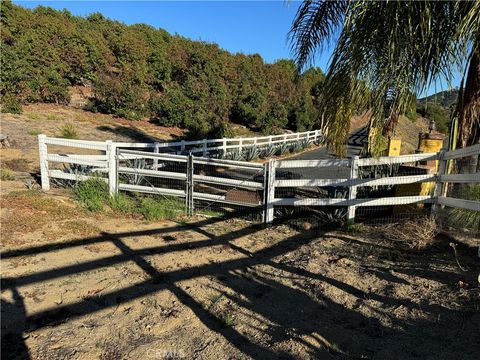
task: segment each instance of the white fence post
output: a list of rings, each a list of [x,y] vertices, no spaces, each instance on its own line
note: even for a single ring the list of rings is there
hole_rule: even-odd
[[[207,153],[207,141],[205,138],[203,141],[203,156],[206,157]]]
[[[159,153],[160,144],[157,142],[155,142],[154,145],[154,153]],[[153,168],[154,170],[158,170],[158,159],[154,159],[153,162]]]
[[[106,155],[107,155],[108,180],[109,188],[109,194],[114,195],[117,191],[117,174],[116,147],[111,140],[106,141],[107,145]]]
[[[194,170],[194,158],[191,152],[188,156],[187,162],[186,187],[186,192],[185,197],[186,203],[187,215],[192,216],[194,211],[194,203],[193,194],[194,186],[193,182]]]
[[[182,154],[185,150],[185,140],[181,140],[181,143],[180,148]]]
[[[350,161],[350,180],[353,180],[350,183],[348,196],[348,200],[352,200],[356,198],[357,188],[358,187],[352,183],[355,182],[353,181],[358,178],[358,161],[359,157],[354,155]],[[354,223],[355,217],[356,206],[352,205],[349,205],[348,208],[347,217],[347,221],[350,223]]]
[[[436,177],[436,183],[434,191],[432,195],[433,197],[433,201],[431,209],[431,217],[433,217],[437,214],[438,210],[438,200],[439,196],[442,196],[444,186],[446,186],[441,180],[442,175],[445,175],[447,166],[447,161],[443,159],[446,152],[445,148],[441,150],[438,154],[438,167]]]
[[[239,151],[242,151],[243,145],[243,138],[240,138],[239,141]]]
[[[227,142],[226,138],[223,138],[222,141],[222,146],[223,156],[225,156],[227,151]]]
[[[50,185],[48,161],[48,151],[46,141],[46,135],[40,134],[39,136],[38,134],[39,152],[41,180],[42,191],[47,191],[50,189]]]
[[[274,208],[273,201],[275,197],[275,188],[274,184],[275,180],[275,160],[272,159],[266,164],[267,168],[267,186],[265,190],[266,192],[265,203],[266,201],[265,223],[271,223],[274,218]]]

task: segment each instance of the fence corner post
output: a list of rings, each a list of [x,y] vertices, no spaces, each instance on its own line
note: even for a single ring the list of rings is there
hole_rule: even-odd
[[[350,160],[350,174],[349,189],[348,196],[349,204],[347,212],[347,223],[352,224],[355,220],[355,216],[356,206],[351,204],[352,200],[356,199],[357,188],[355,180],[358,178],[358,164],[359,156],[354,155]]]
[[[265,223],[267,224],[272,222],[274,218],[274,208],[273,201],[275,197],[275,160],[271,159],[265,164],[266,168],[266,172],[265,173],[267,177],[266,185],[266,189],[263,191],[266,191],[265,200]]]
[[[43,191],[48,191],[50,188],[49,170],[48,161],[48,151],[46,141],[46,135],[42,134],[38,134],[39,156],[39,160],[41,179],[41,185]]]
[[[447,167],[447,162],[444,158],[445,154],[447,150],[443,147],[438,154],[438,163],[437,172],[435,178],[436,183],[434,190],[432,194],[432,205],[430,215],[431,218],[433,218],[437,215],[438,209],[438,201],[440,196],[442,196],[444,187],[445,185],[442,181],[442,176],[445,175]]]
[[[107,159],[108,177],[109,193],[111,196],[117,193],[117,170],[116,151],[116,147],[110,139],[106,141],[107,146],[106,151]]]

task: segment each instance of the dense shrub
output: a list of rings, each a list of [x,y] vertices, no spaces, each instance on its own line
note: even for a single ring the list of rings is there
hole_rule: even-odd
[[[19,112],[21,103],[38,102],[69,103],[69,85],[93,85],[94,95],[86,109],[133,119],[148,117],[160,125],[186,127],[191,138],[232,136],[230,122],[235,122],[265,133],[280,131],[284,128],[299,130],[314,128],[318,118],[316,103],[324,77],[320,69],[311,68],[299,75],[293,61],[281,60],[266,65],[259,55],[231,54],[210,43],[189,40],[143,24],[129,26],[106,18],[97,12],[85,18],[74,16],[67,11],[59,11],[41,6],[31,11],[4,0],[1,10],[1,31],[2,51],[0,55],[1,75],[0,92],[2,96],[2,111]]]

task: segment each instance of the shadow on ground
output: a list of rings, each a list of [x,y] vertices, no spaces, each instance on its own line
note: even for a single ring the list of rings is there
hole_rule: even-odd
[[[220,220],[212,218],[195,223],[173,227],[120,233],[104,233],[99,236],[8,251],[2,254],[3,261],[103,242],[113,243],[120,253],[98,259],[16,277],[2,279],[2,292],[11,292],[11,301],[2,301],[2,358],[29,358],[28,351],[24,341],[25,336],[35,330],[60,324],[161,291],[169,291],[194,313],[209,330],[222,337],[238,351],[233,357],[263,359],[327,358],[384,358],[399,359],[422,358],[425,353],[438,360],[454,354],[464,359],[473,359],[479,348],[478,334],[464,328],[455,334],[471,348],[455,350],[451,331],[442,331],[453,320],[461,321],[473,313],[455,310],[433,303],[418,303],[411,299],[365,291],[329,276],[307,270],[302,265],[305,259],[312,259],[308,247],[313,239],[326,238],[332,235],[310,231],[285,237],[282,241],[253,252],[232,243],[240,237],[256,235],[264,228],[256,223],[217,237],[203,228]],[[133,261],[149,277],[140,283],[96,296],[95,301],[84,299],[28,315],[17,288],[27,285]],[[241,327],[225,325],[225,319],[220,319],[178,284],[183,280],[210,277],[215,279],[210,286],[238,305],[241,310],[268,320],[269,326],[254,328],[253,322],[244,322]],[[160,271],[146,258],[178,251],[206,248],[222,244],[228,246],[241,257],[217,263],[210,263],[168,271]],[[132,249],[123,239],[162,234],[186,229],[200,233],[208,239],[176,244],[172,241],[146,249]],[[420,267],[420,257],[411,256],[409,266],[396,269],[399,273],[417,270],[419,276],[428,276],[439,281],[453,274],[443,274]],[[375,310],[392,319],[390,325],[383,324],[374,316],[365,316],[359,309],[364,300],[380,304]],[[388,269],[374,266],[363,271],[374,273],[392,283],[406,284],[405,280]],[[388,309],[401,307],[412,313],[420,309],[430,316],[417,319],[412,317],[407,321],[397,319]],[[349,308],[332,299],[325,286],[333,287],[346,297],[354,296],[359,303]],[[288,282],[261,271],[258,265],[265,265],[282,275]],[[250,330],[265,334],[259,340],[247,335]],[[350,238],[344,238],[345,242],[355,250],[355,245]],[[298,345],[306,351],[299,357]],[[291,260],[286,256],[301,251]],[[346,255],[354,259],[358,254]]]

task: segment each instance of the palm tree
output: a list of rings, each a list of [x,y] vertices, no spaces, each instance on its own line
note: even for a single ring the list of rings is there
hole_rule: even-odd
[[[400,113],[404,113],[414,94],[420,94],[439,79],[450,81],[456,71],[462,71],[464,79],[459,96],[456,112],[458,127],[456,146],[463,147],[477,142],[480,135],[480,1],[377,1],[363,0],[315,1],[307,0],[302,3],[293,22],[289,36],[297,65],[300,70],[331,43],[335,45],[326,78],[321,104],[323,121],[327,123],[328,139],[339,154],[344,154],[352,112],[357,109],[373,109],[370,124],[376,135],[368,144],[372,153],[380,150],[381,132],[386,119],[394,123]]]

